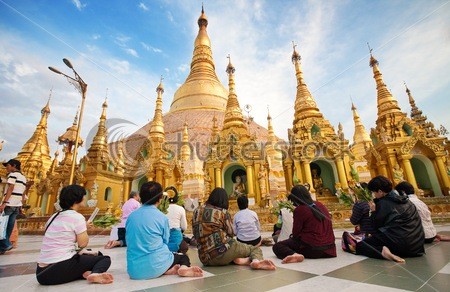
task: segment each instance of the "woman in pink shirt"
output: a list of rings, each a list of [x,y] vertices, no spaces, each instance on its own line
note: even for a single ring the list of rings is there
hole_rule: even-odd
[[[110,273],[106,273],[111,264],[111,260],[109,256],[104,256],[99,252],[84,252],[83,250],[88,244],[89,240],[86,223],[84,216],[77,212],[80,207],[85,205],[84,200],[86,192],[83,187],[76,185],[70,185],[62,188],[59,198],[59,204],[63,210],[53,215],[46,224],[46,228],[36,270],[36,277],[38,282],[43,285],[54,285],[66,283],[80,279],[85,279],[89,282],[94,283],[108,284],[113,282],[113,277]]]
[[[121,221],[118,226],[118,240],[111,240],[105,245],[105,249],[108,249],[116,247],[122,247],[127,246],[125,237],[126,233],[125,226],[126,221],[130,214],[141,206],[140,201],[140,197],[137,191],[131,191],[128,199],[122,207],[122,212]]]

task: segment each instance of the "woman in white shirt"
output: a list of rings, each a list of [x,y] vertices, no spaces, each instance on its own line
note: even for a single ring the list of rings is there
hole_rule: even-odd
[[[183,242],[183,233],[187,228],[186,212],[185,209],[177,204],[178,200],[178,192],[176,188],[172,186],[165,189],[165,191],[169,198],[169,205],[168,210],[166,215],[169,219],[170,235],[168,246],[170,251],[175,252],[182,251],[180,252],[186,253],[187,251],[186,247],[187,243],[181,248],[180,248]]]
[[[96,253],[83,252],[83,248],[87,247],[89,240],[86,223],[84,216],[77,212],[80,207],[84,205],[86,192],[83,187],[76,185],[70,185],[63,188],[60,193],[59,202],[62,210],[53,215],[46,224],[46,228],[36,271],[36,277],[38,282],[43,285],[54,285],[66,283],[80,279],[85,279],[89,282],[94,283],[108,284],[113,282],[113,277],[110,273],[106,273],[111,264],[111,260],[109,256],[103,256],[100,252]]]

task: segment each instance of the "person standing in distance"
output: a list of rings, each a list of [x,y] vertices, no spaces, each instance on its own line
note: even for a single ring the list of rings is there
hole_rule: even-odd
[[[0,254],[3,254],[7,251],[11,250],[13,246],[9,240],[13,229],[16,218],[20,211],[22,204],[22,197],[26,189],[26,185],[27,181],[26,177],[20,172],[21,166],[21,162],[15,159],[11,159],[7,162],[3,163],[8,173],[6,184],[7,184],[4,193],[3,198],[1,202],[0,209],[0,214],[4,212],[4,216],[9,215],[9,218],[6,229],[6,238],[0,241]]]

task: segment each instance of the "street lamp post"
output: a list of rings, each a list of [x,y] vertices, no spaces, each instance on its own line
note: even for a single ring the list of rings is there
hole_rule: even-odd
[[[67,67],[71,68],[74,74],[74,78],[67,75],[56,69],[52,67],[47,67],[55,73],[62,75],[81,93],[82,99],[77,127],[76,136],[73,153],[69,181],[69,185],[73,184],[74,178],[75,168],[78,150],[79,139],[80,135],[81,125],[83,114],[86,95],[87,89],[87,85],[73,67],[71,63],[68,59],[64,58],[63,61]]]

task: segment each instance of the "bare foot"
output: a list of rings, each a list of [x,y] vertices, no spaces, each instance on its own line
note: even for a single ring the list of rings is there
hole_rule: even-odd
[[[180,266],[181,265],[177,264],[175,265],[165,272],[164,275],[175,275],[177,274],[179,269],[180,269]]]
[[[261,270],[275,270],[276,268],[273,262],[269,260],[265,259],[267,260],[260,260],[262,261],[257,260],[253,260],[250,265],[250,266],[252,269]]]
[[[106,249],[110,249],[112,248],[121,246],[121,242],[119,241],[114,240],[110,240],[105,246],[104,248]]]
[[[286,256],[282,261],[281,263],[284,264],[289,263],[293,263],[302,262],[304,260],[304,256],[301,254],[294,253],[293,255]]]
[[[384,246],[383,245],[382,254],[382,255],[385,259],[393,261],[399,263],[405,263],[405,260],[402,258],[398,256],[393,254],[389,249],[388,247]]]
[[[437,234],[435,240],[436,242],[443,241],[450,241],[450,236],[448,235],[441,234]]]
[[[113,277],[110,273],[106,273],[106,272],[104,273],[92,273],[86,278],[88,282],[93,283],[105,284],[109,284],[113,282]]]
[[[82,274],[83,278],[87,279],[87,277],[91,274],[93,273],[91,271],[87,271]]]
[[[196,266],[193,266],[189,267],[182,265],[178,270],[178,275],[182,277],[202,277],[203,275],[203,271],[200,267]]]
[[[245,257],[247,258],[237,258],[232,261],[237,265],[250,265],[251,261],[249,257]]]

